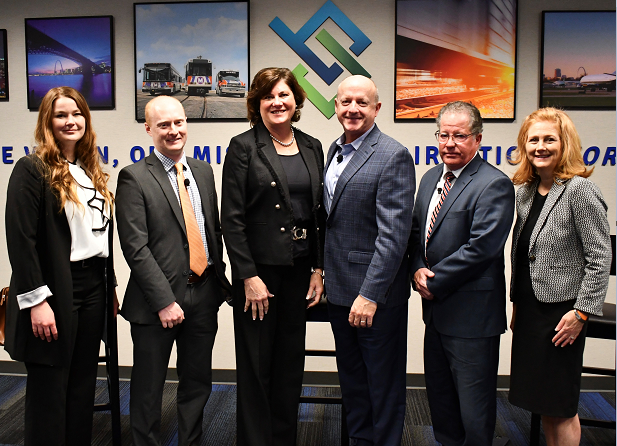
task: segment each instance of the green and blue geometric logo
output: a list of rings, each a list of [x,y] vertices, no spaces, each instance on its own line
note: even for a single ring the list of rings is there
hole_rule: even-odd
[[[332,1],[328,0],[295,34],[276,16],[269,25],[304,61],[327,85],[331,85],[343,72],[343,68],[335,62],[329,68],[305,43],[329,17],[344,31],[354,43],[348,48],[358,57],[372,42]],[[372,77],[347,50],[340,45],[326,30],[322,29],[315,37],[336,59],[342,65],[352,74],[357,74]],[[307,94],[307,98],[329,119],[335,114],[334,97],[328,101],[305,77],[309,70],[300,63],[292,71]]]

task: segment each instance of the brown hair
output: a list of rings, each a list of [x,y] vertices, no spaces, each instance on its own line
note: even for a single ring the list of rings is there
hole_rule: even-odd
[[[284,81],[293,93],[296,105],[296,110],[292,118],[292,122],[296,122],[300,120],[301,109],[306,98],[306,94],[294,75],[289,69],[285,68],[270,67],[260,70],[254,77],[249,91],[247,97],[247,116],[252,126],[262,121],[260,114],[260,105],[261,99],[271,92],[275,85],[280,81]]]
[[[92,127],[90,110],[85,99],[81,93],[70,87],[63,86],[50,89],[43,98],[40,105],[35,134],[36,148],[34,153],[41,161],[39,165],[52,190],[59,200],[60,211],[65,207],[66,199],[80,205],[75,189],[76,185],[69,171],[69,167],[63,155],[59,143],[54,137],[52,122],[54,114],[54,103],[59,97],[64,97],[74,100],[85,119],[85,128],[84,135],[77,143],[75,149],[76,158],[80,159],[93,183],[96,190],[101,193],[110,207],[112,206],[114,199],[107,186],[109,175],[103,172],[100,163],[100,158],[96,141],[96,135]]]
[[[593,168],[588,170],[585,165],[581,151],[582,147],[580,137],[570,117],[564,111],[551,107],[546,107],[535,111],[525,118],[518,135],[516,149],[513,153],[513,163],[519,165],[511,180],[517,185],[533,183],[539,176],[527,157],[525,149],[528,137],[529,129],[532,125],[538,122],[549,122],[557,125],[561,144],[561,157],[554,171],[555,179],[567,180],[576,175],[587,178],[592,174]]]

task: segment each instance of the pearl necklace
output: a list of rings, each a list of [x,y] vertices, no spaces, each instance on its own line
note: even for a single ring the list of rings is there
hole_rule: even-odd
[[[284,147],[288,147],[292,145],[294,141],[295,137],[294,131],[293,127],[291,127],[292,137],[291,141],[288,143],[284,143],[275,137],[271,134],[270,135],[271,139],[277,142]]]

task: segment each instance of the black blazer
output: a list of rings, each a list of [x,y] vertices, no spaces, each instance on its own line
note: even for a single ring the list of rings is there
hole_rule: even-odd
[[[175,301],[182,305],[186,289],[190,263],[187,236],[181,208],[172,186],[160,160],[154,152],[140,162],[123,168],[119,174],[116,201],[118,231],[124,256],[131,270],[131,274],[126,290],[121,313],[128,321],[141,324],[160,324],[158,311]],[[212,169],[208,163],[186,157],[199,189],[206,224],[207,242],[220,287],[220,293],[217,298],[221,304],[230,293],[230,285],[225,276],[222,239],[214,180]]]
[[[280,265],[293,265],[293,249],[291,231],[294,225],[287,177],[267,129],[262,122],[251,129],[233,138],[230,142],[223,169],[222,188],[222,227],[228,254],[231,263],[233,280],[239,280],[258,275],[255,264]],[[312,205],[313,217],[309,235],[313,267],[323,267],[324,217],[322,206],[324,157],[321,143],[316,139],[294,128],[298,148],[310,174],[313,200]]]
[[[14,360],[58,366],[67,366],[72,355],[70,337],[62,334],[72,332],[73,287],[70,265],[71,235],[64,209],[60,209],[59,203],[37,165],[40,161],[34,154],[17,160],[11,175],[7,192],[5,223],[8,252],[12,270],[7,308],[5,349]],[[46,299],[53,310],[59,335],[58,340],[46,343],[33,335],[29,309],[20,310],[15,296],[34,290],[44,285],[48,286],[53,295]],[[113,226],[110,222],[109,232],[109,255],[106,265],[106,299],[114,299],[113,240]]]

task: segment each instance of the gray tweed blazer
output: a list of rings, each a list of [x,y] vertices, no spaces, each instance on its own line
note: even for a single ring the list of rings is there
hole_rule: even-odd
[[[513,270],[511,280],[511,300],[516,303],[516,296],[512,295],[513,286],[516,280],[515,267],[518,255],[528,255],[532,286],[537,299],[542,302],[559,302],[576,299],[574,307],[584,312],[598,315],[602,315],[602,306],[607,292],[612,256],[609,224],[607,218],[607,206],[598,187],[588,179],[576,176],[566,181],[558,181],[553,184],[531,236],[529,253],[517,253],[517,244],[523,227],[529,214],[538,184],[524,185],[516,192],[517,221],[514,228],[511,258]]]

